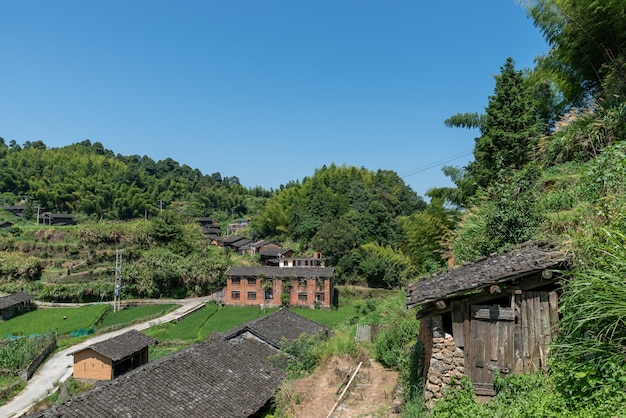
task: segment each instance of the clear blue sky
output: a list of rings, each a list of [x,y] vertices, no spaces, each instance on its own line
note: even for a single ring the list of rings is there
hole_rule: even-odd
[[[331,163],[395,171],[421,196],[430,188],[452,185],[440,170],[443,165],[465,166],[471,159],[476,131],[446,128],[443,120],[456,113],[483,112],[494,87],[494,78],[508,57],[515,59],[517,69],[534,67],[534,59],[548,50],[544,40],[515,0],[437,1],[403,0],[183,0],[179,1],[143,0],[2,0],[0,4],[0,134],[7,142],[43,141],[50,147],[60,147],[88,139],[123,155],[146,155],[157,161],[169,157],[209,175],[237,176],[244,186],[272,188],[313,175],[316,169]]]

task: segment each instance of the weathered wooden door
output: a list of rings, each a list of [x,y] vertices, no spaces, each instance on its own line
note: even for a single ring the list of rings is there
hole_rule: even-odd
[[[513,308],[505,308],[494,305],[490,306],[484,305],[472,305],[470,311],[470,342],[466,343],[468,375],[472,381],[476,394],[491,396],[495,395],[494,380],[495,371],[499,370],[501,374],[508,374],[513,368],[513,355],[515,316]]]

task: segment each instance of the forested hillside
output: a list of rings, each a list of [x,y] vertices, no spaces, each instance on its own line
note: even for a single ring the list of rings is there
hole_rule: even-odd
[[[320,250],[336,268],[337,283],[356,283],[389,288],[401,286],[422,272],[433,271],[443,265],[437,237],[449,222],[443,207],[433,210],[393,172],[335,165],[319,168],[312,177],[292,182],[278,190],[247,189],[234,178],[221,178],[218,172],[209,176],[169,159],[156,162],[146,156],[123,156],[87,140],[61,148],[49,148],[41,141],[19,144],[0,140],[0,204],[4,207],[19,205],[24,209],[23,218],[10,217],[6,211],[1,220],[15,223],[1,236],[4,264],[2,270],[8,291],[23,289],[50,300],[80,300],[107,299],[112,293],[110,275],[114,249],[125,248],[129,276],[144,276],[142,287],[129,284],[127,295],[139,297],[163,297],[197,295],[207,290],[207,279],[215,289],[224,279],[203,269],[204,279],[176,279],[195,275],[188,272],[204,265],[198,258],[211,258],[196,221],[200,217],[208,217],[220,223],[225,235],[227,223],[242,217],[252,219],[252,227],[239,232],[253,239],[269,239],[293,249],[302,256]],[[72,213],[79,226],[54,234],[37,225],[37,212]],[[161,241],[154,224],[174,229]],[[225,265],[226,255],[217,253],[212,261]],[[27,285],[15,283],[18,277],[31,280]],[[20,263],[31,267],[15,274]],[[153,275],[164,275],[156,285],[152,279]],[[40,287],[49,280],[56,285]],[[137,229],[143,231],[144,236],[135,236]],[[181,230],[182,238],[171,238]],[[125,222],[113,228],[111,222]]]
[[[60,148],[48,148],[43,141],[27,142],[19,146],[14,139],[8,143],[0,137],[0,206],[13,205],[21,202],[28,206],[31,217],[36,206],[48,211],[73,214],[84,220],[123,220],[153,216],[163,207],[175,208],[179,214],[193,217],[208,216],[219,221],[254,213],[260,201],[270,196],[272,192],[257,187],[249,189],[242,186],[236,177],[224,178],[217,172],[209,176],[169,158],[156,162],[148,156],[124,156],[105,149],[101,143],[87,140]]]

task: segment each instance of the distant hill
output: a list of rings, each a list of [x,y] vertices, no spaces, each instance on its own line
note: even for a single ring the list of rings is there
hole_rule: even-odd
[[[256,210],[263,200],[271,196],[273,192],[257,187],[249,189],[242,186],[236,177],[224,178],[218,173],[207,175],[186,165],[181,165],[170,158],[156,162],[148,156],[124,156],[104,148],[100,142],[92,143],[88,140],[59,148],[49,148],[41,141],[32,142],[28,141],[21,146],[12,141],[8,144],[0,137],[0,206],[20,204],[27,206],[31,217],[35,207],[39,207],[51,212],[76,214],[93,219],[122,220],[155,216],[162,208],[175,208],[178,213],[195,217],[208,216],[218,220],[243,216]]]

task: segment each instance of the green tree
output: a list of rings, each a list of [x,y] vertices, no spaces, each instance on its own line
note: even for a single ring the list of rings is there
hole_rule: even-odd
[[[443,207],[441,200],[433,200],[426,211],[416,213],[401,219],[401,224],[404,238],[402,248],[404,253],[408,255],[416,269],[424,273],[431,273],[440,268],[445,264],[444,254],[446,250],[444,244],[446,237],[449,235],[451,227],[449,217]]]
[[[596,92],[609,72],[612,61],[626,53],[626,18],[623,0],[582,1],[576,0],[535,0],[527,3],[527,10],[534,23],[541,31],[550,46],[550,51],[539,59],[538,66],[543,72],[550,74],[553,81],[572,104],[577,105],[584,102],[589,98],[588,94]]]
[[[513,59],[508,58],[496,79],[494,95],[490,96],[480,137],[476,139],[474,152],[475,160],[469,163],[468,170],[479,186],[485,188],[502,178],[511,170],[519,169],[531,160],[533,147],[533,140],[541,131],[536,104],[533,92],[521,71],[515,70]]]

